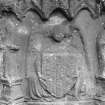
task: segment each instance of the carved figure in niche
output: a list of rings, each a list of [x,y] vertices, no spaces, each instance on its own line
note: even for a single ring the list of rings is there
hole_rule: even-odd
[[[84,42],[83,44],[84,44],[83,49],[85,53],[84,54],[86,60],[86,63],[88,67],[89,72],[87,71],[86,74],[88,74],[88,76],[87,75],[88,79],[85,81],[85,85],[88,82],[90,85],[87,84],[87,85],[85,86],[86,87],[86,92],[88,94],[88,91],[90,91],[90,93],[89,94],[91,95],[91,94],[94,94],[93,90],[94,90],[94,73],[95,71],[94,71],[94,68],[97,71],[97,57],[96,57],[96,49],[95,49],[96,45],[95,45],[96,38],[97,36],[96,36],[97,35],[95,31],[94,33],[89,33],[89,30],[92,30],[93,29],[93,27],[96,28],[96,27],[92,26],[95,25],[95,22],[92,20],[92,18],[90,18],[90,15],[89,12],[86,12],[86,16],[89,17],[89,20],[92,22],[92,24],[93,24],[87,31],[86,28],[84,28],[84,26],[87,25],[83,23],[81,26],[82,21],[80,24],[79,19],[76,19],[77,22],[77,27],[80,27],[81,32],[82,31],[82,34],[81,37],[82,37]],[[48,52],[45,51],[45,52],[48,53],[48,52],[52,53],[53,52],[54,53],[54,52],[51,50],[51,52],[49,51],[49,48],[48,45],[46,45],[46,42],[48,41],[50,44],[51,42],[49,42],[49,41],[52,41],[52,40],[50,40],[51,39],[55,40],[57,43],[60,43],[59,46],[62,42],[63,41],[63,37],[65,37],[64,34],[61,33],[57,35],[55,33],[54,36],[48,36],[48,38],[46,38],[47,41],[46,42],[43,41],[43,39],[46,39],[41,36],[44,36],[44,35],[40,35],[44,33],[39,32],[41,33],[39,36],[43,38],[39,38],[42,39],[42,41],[40,40],[38,41],[38,47],[40,49],[34,48],[34,50],[37,50],[35,52],[38,52],[39,51],[39,53],[40,55],[37,55],[37,56],[40,56],[38,57],[36,62],[39,62],[36,64],[36,67],[37,67],[37,65],[40,65],[38,67],[40,67],[40,68],[36,68],[37,71],[38,73],[37,75],[40,77],[39,80],[41,82],[43,83],[43,86],[42,87],[44,87],[44,90],[46,90],[49,93],[49,91],[48,90],[50,90],[50,93],[52,91],[53,93],[52,94],[52,96],[57,98],[57,97],[59,98],[62,97],[63,92],[62,94],[58,94],[53,89],[51,90],[51,89],[49,89],[47,90],[48,83],[50,84],[49,82],[46,83],[46,81],[48,81],[48,80],[46,80],[46,78],[44,78],[42,74],[40,74],[41,71],[43,71],[43,68],[42,68],[44,64],[44,67],[47,67],[45,66],[46,63],[43,64],[43,62],[45,62],[43,59],[45,59],[45,58],[43,58],[43,53],[44,53],[44,50],[43,49],[47,49],[46,46],[48,47]],[[74,8],[70,6],[71,7],[70,9],[70,12],[72,12],[72,17],[75,17],[75,14],[78,14],[79,12],[77,12],[85,8],[87,8],[91,13],[93,17],[97,17],[95,15],[99,15],[96,13],[97,11],[94,10],[96,9],[96,3],[94,2],[94,0],[93,1],[79,1],[77,0],[77,1],[75,1],[77,3],[77,5],[74,5]],[[56,9],[56,7],[58,7],[61,8],[59,4],[61,3],[57,2],[57,1],[53,1],[51,2],[51,1],[45,1],[43,3],[44,6],[43,6],[43,9],[45,14],[45,17],[47,17],[47,18],[50,17],[50,14],[53,10]],[[33,86],[34,87],[33,90],[31,88],[30,91],[31,91],[31,95],[33,90],[36,91],[35,87]],[[33,35],[31,36],[33,40],[34,39],[33,37],[35,37],[39,35],[34,36]],[[67,14],[68,13],[68,9],[67,8],[65,9]],[[71,1],[71,6],[74,1]],[[34,99],[34,94],[33,97],[32,97],[32,95],[30,97]],[[89,33],[89,35],[86,34],[86,32],[88,32]],[[37,5],[37,2],[35,6],[39,6],[39,5]],[[78,88],[78,85],[80,82],[78,82],[77,87]],[[41,98],[41,95],[39,95],[40,97],[39,98]],[[38,34],[38,32],[36,32],[36,34]],[[30,41],[35,43],[34,41]],[[52,43],[52,47],[54,43]],[[54,49],[56,49],[54,45]],[[50,56],[45,54],[46,56]],[[91,74],[91,76],[89,76],[89,74]],[[52,81],[52,79],[50,79],[51,80],[50,82]],[[61,36],[60,38],[58,36]],[[35,39],[38,39],[38,38],[35,38]],[[78,94],[78,91],[76,93]],[[59,51],[57,50],[56,52]],[[45,47],[43,48],[43,46]],[[39,50],[41,50],[40,52]],[[69,52],[68,50],[67,52]],[[42,63],[41,61],[43,61]],[[38,71],[40,71],[39,73]],[[84,72],[83,74],[85,74]],[[30,82],[32,84],[31,81]],[[33,84],[35,84],[34,82]],[[82,77],[84,79],[85,77],[84,78]],[[42,91],[43,91],[43,88]],[[92,35],[92,34],[94,34]],[[45,36],[47,36],[45,35]],[[66,39],[64,38],[64,39]],[[90,46],[90,45],[92,45]],[[60,49],[60,50],[62,50]],[[57,55],[55,54],[55,55]],[[30,58],[30,59],[32,59]],[[33,58],[33,59],[35,59]],[[49,66],[47,65],[47,66]],[[45,77],[47,77],[45,76]],[[41,78],[41,80],[40,79]],[[42,81],[44,81],[42,82]],[[93,81],[91,82],[91,81]],[[46,85],[47,84],[47,86]],[[60,84],[60,85],[62,85]],[[40,3],[39,3],[40,4]],[[51,4],[52,3],[52,4]],[[52,7],[53,7],[53,8]],[[78,8],[77,8],[78,7]],[[79,7],[80,7],[80,8]],[[84,14],[84,13],[83,13]],[[87,20],[86,20],[87,21]],[[49,25],[48,25],[49,26]],[[82,26],[83,25],[83,26]],[[85,31],[86,31],[86,32]],[[35,34],[35,33],[34,33]],[[52,34],[52,33],[51,33]],[[49,41],[48,41],[49,40]],[[42,44],[41,44],[42,43]],[[33,44],[34,45],[34,44]],[[45,45],[44,44],[45,44]],[[58,45],[58,44],[57,44]],[[51,46],[50,46],[51,47]],[[53,48],[52,48],[53,49]],[[38,51],[37,51],[38,50]],[[38,53],[37,54],[38,54]],[[40,57],[41,56],[41,57]],[[54,57],[55,58],[55,57]],[[38,60],[39,59],[39,60]],[[40,63],[41,62],[41,63]],[[40,67],[41,66],[41,67]],[[54,66],[55,67],[55,66]],[[38,70],[37,70],[38,69]],[[56,74],[55,74],[56,75]],[[41,76],[41,77],[40,77]],[[34,80],[33,80],[34,81]],[[89,80],[89,81],[88,80]],[[83,82],[83,81],[82,81]],[[43,82],[44,82],[44,83]],[[49,86],[50,87],[50,86]],[[35,90],[34,90],[35,89]],[[77,89],[78,90],[78,89]],[[91,91],[90,90],[91,90]],[[42,93],[41,93],[42,94]],[[43,96],[43,95],[42,95]],[[35,98],[36,98],[36,97]]]
[[[76,78],[76,75],[77,75],[75,71],[77,66],[74,65],[76,64],[72,64],[74,62],[75,58],[75,54],[72,54],[71,53],[70,48],[69,50],[72,36],[71,38],[71,33],[72,33],[66,25],[62,24],[63,22],[61,24],[55,25],[53,22],[51,26],[51,22],[46,22],[48,23],[42,24],[40,29],[39,32],[33,32],[30,38],[30,51],[29,49],[31,56],[30,54],[31,60],[32,58],[34,62],[30,65],[33,66],[34,64],[34,68],[36,73],[36,78],[34,74],[33,78],[34,79],[29,81],[30,91],[30,96],[32,99],[39,98],[37,97],[44,99],[49,98],[54,99],[58,98],[59,99],[64,97],[70,90],[70,88],[72,88],[76,81],[76,79],[75,79],[73,83],[72,78],[71,76],[72,76]],[[41,86],[33,86],[37,84],[37,85],[39,84]],[[76,48],[71,47],[72,50]],[[75,53],[77,53],[78,52],[74,50]],[[72,63],[70,64],[67,62],[71,62]],[[70,76],[69,74],[73,73]],[[73,59],[73,61],[71,60],[69,59]],[[35,83],[35,79],[37,83]],[[28,60],[30,63],[29,59]],[[35,96],[36,93],[36,98]],[[69,66],[71,65],[71,67]],[[71,68],[71,70],[69,69]],[[68,73],[68,77],[67,76]],[[31,78],[30,76],[29,78]]]
[[[3,62],[4,68],[2,68],[3,74],[1,74],[4,78],[0,80],[6,80],[8,85],[2,93],[3,97],[0,98],[8,97],[14,97],[11,99],[18,99],[17,94],[15,98],[12,94],[13,90],[12,85],[16,86],[18,84],[17,80],[22,80],[27,78],[27,83],[28,85],[26,89],[27,95],[30,99],[25,98],[27,102],[34,101],[34,102],[45,101],[50,101],[63,100],[64,102],[66,95],[71,100],[79,98],[87,98],[85,99],[91,98],[95,95],[94,88],[94,75],[95,69],[97,72],[97,66],[98,64],[96,54],[95,44],[97,35],[95,30],[99,28],[100,26],[96,24],[95,20],[92,18],[97,16],[97,11],[95,11],[96,7],[94,0],[90,0],[86,1],[80,0],[70,1],[71,5],[69,9],[68,3],[69,4],[68,0],[65,2],[61,0],[42,0],[36,1],[35,5],[29,4],[30,8],[24,13],[32,11],[30,10],[36,8],[38,10],[34,10],[40,14],[41,14],[42,18],[49,20],[47,22],[43,21],[43,22],[39,19],[37,24],[31,24],[33,29],[31,35],[25,26],[26,25],[24,20],[28,17],[26,15],[21,24],[17,22],[15,25],[10,21],[8,21],[13,30],[12,31],[8,25],[5,30],[9,32],[4,35],[1,42],[1,56],[5,58],[2,59],[6,62]],[[64,11],[68,19],[74,18],[75,23],[65,20],[67,19],[59,17],[57,13],[56,16],[52,17],[52,12],[58,10]],[[89,11],[82,12],[78,17],[77,14],[85,8]],[[22,96],[24,100],[24,97],[22,91],[19,93],[19,97]],[[22,11],[16,11],[18,15],[22,13]],[[76,5],[71,4],[74,3],[76,1]],[[21,86],[19,84],[18,90]],[[20,8],[24,7],[20,5]],[[54,21],[58,19],[60,21]],[[87,25],[88,21],[90,25]],[[33,23],[34,21],[29,20]],[[34,4],[35,1],[32,0]],[[91,11],[92,19],[90,13]],[[85,19],[84,21],[81,19]],[[14,60],[11,59],[14,58]]]
[[[91,72],[87,68],[84,56],[85,51],[91,51],[83,49],[87,46],[86,36],[82,37],[84,38],[86,42],[85,46],[82,44],[80,36],[82,36],[80,30],[76,27],[72,25],[65,21],[62,22],[58,24],[57,24],[49,21],[44,24],[38,25],[34,28],[34,30],[32,33],[30,38],[29,55],[27,60],[29,65],[28,70],[29,68],[29,72],[27,73],[29,78],[28,80],[29,86],[28,96],[33,100],[40,101],[54,101],[57,99],[65,99],[66,96],[71,97],[75,99],[75,100],[80,97],[85,98],[83,97],[88,98],[92,96],[96,93],[92,90],[94,90],[94,84],[93,80],[91,83],[91,81],[94,77],[89,76]],[[37,32],[36,30],[35,32],[35,28],[38,29]],[[29,73],[30,72],[30,68],[31,68],[31,72],[32,74]],[[94,66],[93,63],[90,65]],[[88,90],[89,91],[91,92],[89,94]],[[86,84],[88,81],[88,85]],[[55,18],[57,19],[56,15]],[[38,27],[41,29],[36,28]],[[86,14],[88,14],[87,11]],[[85,58],[88,59],[88,58],[89,57]],[[53,18],[55,17],[50,17]],[[87,56],[86,54],[85,57]]]

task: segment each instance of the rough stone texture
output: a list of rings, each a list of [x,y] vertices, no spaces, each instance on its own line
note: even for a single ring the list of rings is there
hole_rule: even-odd
[[[95,0],[70,0],[72,1],[64,0],[14,0],[0,0],[0,6],[1,4],[0,11],[1,16],[0,19],[0,105],[62,105],[104,105],[105,99],[105,88],[104,84],[105,80],[104,75],[104,50],[103,46],[105,42],[104,37],[104,29],[105,27],[103,23],[101,23],[105,21],[104,17],[95,18],[93,17],[99,16],[98,11],[99,13]],[[99,54],[96,48],[96,46],[99,50]],[[97,67],[101,64],[100,68]],[[103,68],[101,67],[103,63]]]
[[[96,16],[97,18],[98,12],[98,8],[96,4],[95,0],[90,0],[92,1],[88,0],[71,0],[70,5],[70,12],[72,17],[75,17],[81,10],[85,8],[86,10],[86,7],[89,12],[90,10],[90,14],[93,15],[91,16],[95,18]]]

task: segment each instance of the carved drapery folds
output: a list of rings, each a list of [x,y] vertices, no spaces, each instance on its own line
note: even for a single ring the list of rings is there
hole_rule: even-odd
[[[95,100],[104,100],[104,95],[105,91],[103,83],[104,83],[105,62],[104,57],[105,56],[104,51],[104,31],[102,35],[101,31],[104,30],[101,22],[102,21],[101,17],[103,9],[99,9],[102,5],[103,1],[98,2],[94,0],[0,0],[0,36],[0,104],[14,105],[18,104],[20,105],[27,104],[31,105],[36,104],[55,104],[56,101],[59,104],[80,104],[94,104],[94,100],[97,103]]]
[[[50,38],[53,38],[51,37],[49,38],[44,40],[43,37],[44,34],[39,34],[37,35],[36,33],[36,36],[32,35],[31,43],[32,43],[32,48],[34,52],[33,54],[35,54],[35,52],[39,53],[36,58],[34,66],[35,66],[35,70],[37,75],[37,78],[41,86],[48,95],[45,97],[49,96],[53,98],[59,98],[57,99],[63,98],[68,94],[72,93],[70,92],[73,87],[75,87],[76,81],[78,77],[80,70],[79,72],[79,68],[80,68],[84,69],[82,68],[84,61],[81,62],[78,60],[82,59],[83,61],[82,55],[75,49],[77,48],[72,47],[71,43],[74,44],[71,42],[72,38],[73,37],[69,37],[73,34],[73,32],[70,36],[68,35],[69,38],[63,37],[65,38],[61,41],[63,42],[56,42],[56,40]],[[61,32],[62,30],[59,32],[58,31],[60,30],[61,26],[56,29],[60,29],[56,32],[54,34],[69,34],[67,33],[63,32],[63,33]],[[42,97],[43,99],[44,97],[43,92],[40,92],[40,89],[39,92]],[[80,40],[77,39],[78,43],[80,43]],[[38,40],[38,35],[41,37]],[[76,95],[75,91],[74,93],[73,92],[74,96]],[[35,47],[33,44],[37,43]],[[50,31],[48,35],[52,34],[50,33]],[[54,41],[56,43],[53,45]],[[31,85],[35,84],[33,83],[31,83]],[[30,90],[32,94],[32,88],[31,90]],[[30,86],[31,89],[33,86]],[[46,31],[45,34],[47,34]],[[48,42],[49,44],[49,45],[47,44]],[[73,63],[74,61],[75,63],[75,64]],[[43,31],[42,33],[44,33]],[[81,47],[80,49],[82,49]],[[81,63],[79,64],[77,63]],[[77,66],[79,65],[79,67]],[[35,90],[34,91],[35,93]]]

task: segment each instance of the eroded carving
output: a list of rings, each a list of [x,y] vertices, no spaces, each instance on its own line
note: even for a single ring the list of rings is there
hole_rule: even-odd
[[[71,0],[70,5],[70,12],[72,17],[75,17],[78,13],[80,11],[83,9],[85,9],[89,10],[92,16],[93,18],[94,16],[94,18],[98,16],[98,8],[96,3],[95,0],[90,0],[92,1],[88,0],[72,0],[74,1]]]
[[[64,105],[66,101],[70,104],[71,103],[76,102],[80,104],[81,99],[83,104],[91,102],[93,105],[93,101],[102,98],[104,95],[103,90],[104,92],[104,87],[99,86],[100,83],[102,83],[102,78],[104,81],[104,71],[103,76],[97,77],[95,78],[97,71],[99,70],[98,65],[102,60],[103,70],[104,68],[104,50],[105,49],[101,48],[100,39],[104,39],[102,37],[100,38],[97,33],[102,29],[101,21],[98,18],[100,10],[99,9],[96,0],[89,1],[91,0],[74,0],[76,1],[70,0],[71,1],[65,0],[23,0],[13,1],[11,0],[7,2],[6,0],[0,2],[2,6],[0,10],[2,15],[1,20],[0,47],[0,58],[1,56],[0,63],[1,67],[0,68],[0,103],[4,105],[5,104],[11,104],[9,105],[16,104],[43,104],[47,102],[51,103],[61,101]],[[101,55],[101,61],[98,59],[98,55]],[[100,52],[98,54],[96,47],[98,47]],[[48,20],[42,20],[46,18]],[[98,45],[95,44],[98,42]]]
[[[21,20],[25,15],[28,11],[32,10],[36,12],[38,12],[42,19],[48,19],[52,13],[56,10],[59,10],[63,12],[66,17],[70,20],[76,16],[82,9],[88,9],[91,14],[93,18],[95,18],[99,16],[100,11],[100,7],[104,7],[100,5],[100,3],[94,0],[90,1],[91,0],[73,0],[75,1],[69,0],[71,1],[67,0],[66,1],[60,0],[47,0],[49,1],[45,0],[19,0],[11,1],[13,0],[8,1],[4,1],[6,0],[0,2],[1,6],[0,12],[1,11],[3,13],[2,11],[13,12],[18,18],[19,19]],[[102,9],[101,10],[102,12]]]

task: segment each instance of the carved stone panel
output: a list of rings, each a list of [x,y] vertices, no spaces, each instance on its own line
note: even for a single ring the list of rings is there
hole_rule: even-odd
[[[56,105],[104,105],[105,101],[105,88],[104,84],[105,80],[105,47],[105,30],[104,3],[105,1],[89,0],[0,0],[0,105]]]

